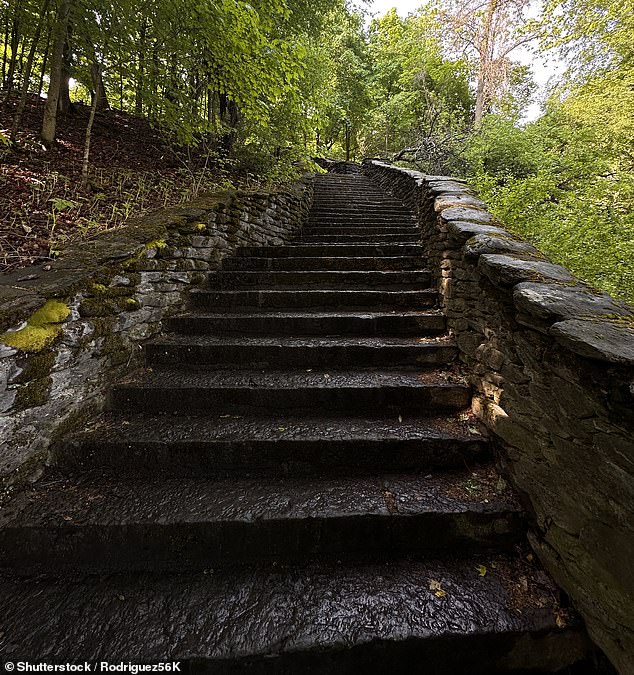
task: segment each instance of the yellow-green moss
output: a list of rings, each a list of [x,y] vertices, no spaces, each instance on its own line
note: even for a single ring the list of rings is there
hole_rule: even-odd
[[[165,249],[169,246],[165,240],[153,240],[155,241],[148,242],[145,246],[145,250],[156,248],[154,249],[160,250]]]
[[[37,352],[41,351],[52,343],[61,331],[61,324],[70,314],[70,310],[64,302],[56,299],[49,300],[28,319],[25,327],[17,331],[9,331],[0,336],[0,341],[6,345],[27,352]]]

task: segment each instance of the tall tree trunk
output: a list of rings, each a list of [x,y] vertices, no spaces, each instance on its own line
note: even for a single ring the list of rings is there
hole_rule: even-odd
[[[34,58],[40,38],[42,27],[46,19],[49,0],[44,0],[43,4],[40,11],[40,16],[31,45],[24,70],[23,75],[21,96],[18,105],[14,119],[10,139],[13,144],[16,142],[17,134],[26,105],[26,103]]]
[[[97,109],[98,109],[100,96],[100,87],[97,87],[94,93],[88,124],[86,130],[84,153],[82,167],[82,188],[86,190],[88,183],[88,177],[89,161],[91,137],[91,133]],[[94,64],[96,65],[95,75],[97,80],[101,80],[101,65]]]
[[[60,0],[54,32],[53,45],[53,52],[51,56],[51,66],[49,88],[45,108],[41,136],[42,141],[47,148],[51,147],[55,140],[58,101],[59,101],[64,51],[67,36],[70,10],[72,0]]]
[[[19,45],[20,33],[20,26],[19,17],[21,5],[21,2],[17,2],[15,9],[15,13],[11,30],[10,39],[10,46],[11,52],[8,65],[8,70],[5,82],[6,91],[5,98],[5,102],[9,100],[11,94],[13,89],[15,71],[17,60],[17,54]]]
[[[488,84],[488,79],[490,76],[490,68],[493,57],[492,53],[494,42],[492,33],[495,14],[498,10],[498,0],[489,0],[487,6],[483,29],[482,38],[478,46],[479,60],[476,94],[476,100],[474,120],[474,125],[476,128],[480,127],[484,115],[486,103]]]
[[[38,89],[38,95],[40,98],[43,90],[44,79],[49,55],[51,35],[52,31],[49,25],[47,32],[47,38],[43,56],[39,82]]]
[[[147,19],[144,16],[142,22],[139,33],[138,60],[135,97],[135,114],[140,116],[143,112],[144,84],[145,80],[145,67],[146,45]]]
[[[9,29],[10,19],[10,5],[7,3],[5,10],[5,21],[4,25],[5,27],[3,45],[2,75],[2,88],[4,89],[6,85],[7,66],[9,37],[10,33]]]
[[[70,44],[70,39],[72,31],[72,25],[68,24],[67,37],[64,44],[58,102],[58,112],[63,114],[68,113],[73,111],[73,107],[70,98],[70,82],[71,72],[72,54]]]

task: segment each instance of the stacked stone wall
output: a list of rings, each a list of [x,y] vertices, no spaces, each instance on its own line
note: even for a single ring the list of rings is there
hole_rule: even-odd
[[[622,673],[634,673],[634,584],[631,566],[634,559],[634,309],[582,283],[562,267],[551,263],[535,247],[505,231],[463,181],[441,176],[428,176],[375,160],[364,161],[364,172],[416,210],[423,233],[422,238],[449,323],[474,389],[473,408],[492,436],[504,471],[523,496],[532,518],[531,544],[584,617],[592,635]]]
[[[78,428],[104,408],[107,390],[115,380],[140,364],[142,343],[160,333],[163,319],[186,308],[187,289],[205,280],[207,272],[219,269],[223,258],[242,246],[272,246],[286,243],[305,223],[312,198],[312,180],[308,177],[288,189],[271,192],[229,192],[207,195],[187,204],[156,212],[93,240],[72,246],[60,260],[0,277],[0,489],[0,497],[22,481],[36,478],[47,462],[53,443],[65,432]]]

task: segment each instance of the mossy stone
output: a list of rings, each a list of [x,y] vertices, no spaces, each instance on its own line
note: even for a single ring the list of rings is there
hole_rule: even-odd
[[[6,345],[27,352],[39,352],[51,345],[62,330],[61,324],[70,314],[70,310],[65,302],[55,299],[50,299],[27,320],[26,325],[20,330],[6,332],[0,337],[0,341]]]

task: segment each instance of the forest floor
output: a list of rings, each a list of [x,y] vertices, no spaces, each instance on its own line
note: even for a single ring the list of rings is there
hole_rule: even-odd
[[[54,149],[46,151],[39,140],[44,101],[35,95],[29,98],[16,150],[0,145],[0,273],[43,262],[57,256],[68,243],[94,236],[102,231],[121,226],[127,219],[169,204],[179,203],[195,196],[198,192],[229,187],[231,176],[226,172],[201,166],[174,147],[145,120],[116,110],[105,111],[96,115],[92,133],[89,184],[85,191],[81,185],[81,169],[89,107],[76,103],[74,112],[58,118],[58,141]],[[12,126],[17,96],[0,103],[0,129],[7,137]]]

